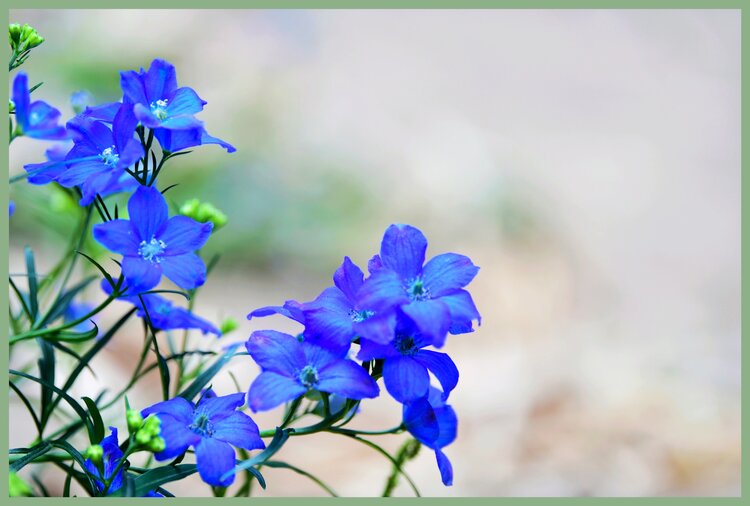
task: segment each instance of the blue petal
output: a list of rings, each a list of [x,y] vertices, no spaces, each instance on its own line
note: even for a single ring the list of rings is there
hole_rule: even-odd
[[[425,236],[417,228],[407,225],[390,225],[386,231],[382,241],[380,255],[383,266],[396,272],[405,280],[417,277],[422,271],[427,243]]]
[[[248,405],[253,412],[269,410],[283,403],[303,395],[308,390],[302,385],[289,377],[268,371],[260,374],[253,382],[250,387],[248,394]]]
[[[167,98],[175,92],[177,85],[175,67],[170,63],[161,59],[154,59],[151,64],[148,71],[142,75],[143,85],[147,100],[147,105],[154,101]]]
[[[15,108],[15,112],[17,121],[23,128],[28,122],[28,116],[30,104],[30,97],[28,85],[28,78],[25,72],[21,71],[15,77],[13,85],[13,100]]]
[[[455,412],[451,406],[445,405],[437,407],[433,404],[440,431],[440,434],[438,438],[434,443],[433,448],[441,448],[447,446],[455,440],[457,435],[457,417]]]
[[[451,321],[448,306],[439,299],[435,300],[431,300],[415,301],[401,308],[406,315],[413,321],[424,337],[430,340],[433,345],[439,348],[443,346]]]
[[[451,391],[456,387],[459,377],[459,372],[455,364],[447,354],[426,350],[419,350],[414,356],[415,359],[433,373],[440,383],[444,392],[444,398],[447,398]]]
[[[163,315],[159,318],[155,318],[153,313],[149,308],[149,313],[152,319],[152,323],[158,328],[162,330],[179,329],[199,329],[203,334],[212,333],[220,337],[221,332],[218,328],[208,321],[197,316],[185,309],[177,307],[172,307],[167,314]]]
[[[256,309],[247,315],[247,319],[250,320],[255,317],[263,317],[275,314],[279,314],[303,324],[305,323],[303,310],[302,309],[302,304],[293,300],[286,300],[283,306],[268,306]]]
[[[61,115],[60,111],[46,103],[42,101],[35,101],[29,107],[29,115],[28,119],[29,123],[24,128],[24,135],[33,138],[51,140],[61,140],[68,139],[69,136],[65,128],[57,123]]]
[[[156,129],[162,127],[162,120],[157,117],[151,110],[149,107],[141,103],[134,104],[133,111],[135,116],[140,124],[151,129]]]
[[[473,321],[476,320],[481,326],[481,315],[479,314],[470,294],[464,290],[459,290],[448,295],[444,296],[439,299],[448,306],[451,319],[451,325],[449,330],[451,334],[460,334],[473,332]]]
[[[353,263],[348,256],[345,256],[342,265],[335,271],[333,278],[334,283],[338,289],[345,294],[349,301],[356,301],[356,295],[359,289],[362,285],[364,281],[364,275],[360,268]]]
[[[205,483],[214,486],[229,486],[235,480],[235,475],[231,474],[226,480],[221,480],[222,476],[234,468],[235,464],[235,451],[228,443],[212,438],[202,438],[195,448],[197,468],[200,476]]]
[[[79,201],[79,205],[84,206],[91,204],[98,194],[103,196],[103,192],[107,189],[111,181],[115,181],[119,179],[118,171],[115,170],[99,172],[86,179],[81,186],[81,198]],[[132,253],[137,254],[137,251]]]
[[[142,410],[141,414],[144,418],[153,413],[164,413],[173,416],[175,419],[188,424],[192,421],[194,409],[192,403],[182,397],[176,397],[166,401],[159,402],[149,407]]]
[[[195,288],[204,284],[206,277],[206,266],[200,257],[193,253],[188,253],[174,256],[167,255],[162,257],[160,265],[165,276],[180,287],[187,290]]]
[[[167,256],[179,255],[195,251],[199,249],[205,244],[209,237],[213,228],[213,223],[209,222],[205,223],[198,222],[186,216],[174,216],[168,220],[156,234],[156,237],[164,242],[166,246],[164,253]]]
[[[391,357],[384,361],[383,370],[383,378],[387,390],[398,402],[407,403],[415,400],[427,395],[429,388],[429,375],[427,369],[412,358],[407,356],[398,356],[396,357]]]
[[[433,408],[428,401],[426,397],[423,397],[403,406],[403,423],[406,428],[417,440],[426,445],[431,445],[436,441],[440,433],[437,417]]]
[[[246,349],[256,363],[264,370],[271,371],[291,377],[295,376],[297,371],[306,365],[306,359],[300,342],[290,335],[271,330],[263,330],[253,332],[246,343]]]
[[[111,251],[117,253],[125,255],[136,255],[138,251],[140,240],[133,229],[131,221],[121,219],[117,219],[104,223],[98,224],[93,227],[93,236],[98,242]]]
[[[376,271],[383,268],[382,262],[380,256],[376,254],[368,261],[368,271],[371,275],[372,274]]]
[[[48,161],[48,162],[33,164],[28,164],[23,166],[24,170],[28,173],[27,180],[30,184],[39,185],[48,184],[57,178],[68,169],[65,163],[61,161]]]
[[[118,152],[119,158],[116,168],[122,170],[133,165],[144,156],[144,152],[143,147],[140,142],[135,139],[132,139],[127,142],[122,150]]]
[[[400,354],[393,344],[382,344],[363,339],[360,342],[360,350],[357,355],[358,360],[366,361],[400,356]]]
[[[121,105],[121,102],[114,102],[95,106],[87,106],[83,112],[76,117],[80,120],[88,118],[113,124],[115,116],[120,109]]]
[[[214,428],[213,437],[219,440],[224,441],[234,446],[248,450],[259,449],[264,449],[265,445],[260,436],[257,424],[246,414],[238,411],[233,413],[219,422],[214,424]]]
[[[75,163],[69,163],[67,170],[58,176],[55,181],[61,185],[68,188],[82,184],[91,177],[97,174],[109,172],[111,168],[99,160],[88,160]]]
[[[338,354],[316,343],[312,343],[306,340],[300,344],[305,357],[305,365],[311,365],[319,371],[327,366],[340,360],[341,358],[340,354]]]
[[[441,450],[435,450],[435,453],[438,467],[441,475],[441,479],[442,483],[446,486],[452,486],[453,482],[453,471],[451,462],[449,460]]]
[[[395,312],[386,312],[377,314],[360,322],[354,324],[354,329],[356,334],[367,340],[382,344],[388,344],[395,338],[396,316]]]
[[[205,129],[201,129],[201,133],[200,142],[201,145],[214,144],[218,145],[223,148],[229,153],[232,153],[236,151],[235,147],[227,142],[217,137],[212,136],[207,133]]]
[[[196,408],[196,413],[201,413],[206,415],[213,422],[220,420],[234,413],[238,407],[244,405],[245,401],[245,393],[237,393],[224,396],[218,396],[204,397]]]
[[[137,72],[130,70],[132,71],[124,71],[120,72],[120,83],[125,99],[131,103],[136,104],[149,104],[149,100],[146,96],[141,76]]]
[[[465,256],[453,253],[446,253],[434,257],[425,264],[423,272],[423,280],[432,297],[438,297],[458,289],[462,288],[470,283],[479,271],[479,267],[475,266],[469,258]]]
[[[154,237],[159,228],[167,221],[168,215],[168,209],[166,201],[159,190],[153,187],[140,186],[129,200],[128,205],[129,216],[139,233],[141,239],[147,241]]]
[[[127,286],[133,296],[141,292],[150,290],[158,285],[161,278],[162,272],[160,265],[146,260],[140,257],[130,256],[125,256],[122,260],[122,272],[125,277]]]
[[[332,363],[326,367],[318,370],[319,381],[315,388],[320,391],[338,394],[344,397],[357,400],[365,398],[372,398],[377,397],[379,393],[379,389],[376,383],[363,367],[350,360],[339,360]]]
[[[113,131],[113,138],[117,152],[122,153],[125,149],[129,141],[133,140],[138,121],[133,113],[133,106],[129,103],[123,103],[113,120],[112,133]]]
[[[306,337],[343,354],[347,352],[354,336],[353,323],[350,313],[353,309],[352,305],[337,287],[329,287],[315,301],[303,305],[305,332]]]
[[[189,423],[175,419],[172,415],[165,413],[160,413],[156,415],[161,420],[160,431],[160,437],[164,438],[165,448],[162,452],[155,453],[156,460],[161,461],[175,458],[185,452],[189,447],[199,444],[202,437],[188,428]]]
[[[184,130],[173,130],[165,128],[158,128],[154,130],[155,136],[164,150],[171,152],[177,152],[186,149],[206,144],[218,144],[230,153],[237,150],[232,145],[216,137],[210,136],[201,125],[200,127]]]
[[[195,114],[203,110],[203,106],[207,103],[201,99],[193,89],[188,87],[183,87],[176,90],[173,95],[169,98],[166,110],[168,117],[179,115],[190,115]]]
[[[364,283],[359,291],[358,296],[357,307],[371,309],[378,311],[388,309],[401,304],[407,304],[409,299],[400,276],[394,271],[387,269],[382,269],[373,273]]]

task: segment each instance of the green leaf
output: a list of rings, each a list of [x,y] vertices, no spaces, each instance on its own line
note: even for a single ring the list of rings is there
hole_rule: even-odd
[[[145,496],[148,492],[154,490],[164,484],[174,481],[180,480],[195,473],[197,470],[196,464],[180,464],[174,466],[168,465],[150,470],[138,477],[134,480],[135,486],[134,496],[139,497]],[[121,489],[111,495],[117,496],[120,491],[124,494],[125,490]]]
[[[41,393],[41,425],[43,430],[51,413],[49,407],[52,401],[55,376],[55,368],[56,362],[54,348],[51,344],[43,339],[39,338],[36,340],[39,344],[42,354],[38,361],[39,373],[42,382],[40,383]]]
[[[83,475],[88,481],[89,488],[88,489],[90,494],[95,488],[91,477],[87,472],[85,464],[85,457],[66,441],[57,440],[52,442],[53,446],[63,450],[69,454],[78,464],[84,472]],[[77,481],[81,484],[81,480],[77,477]]]
[[[28,279],[29,299],[29,307],[32,323],[35,321],[38,313],[38,285],[33,252],[27,245],[24,250]]]
[[[16,472],[20,471],[23,467],[38,457],[46,453],[53,448],[52,444],[47,441],[43,441],[30,449],[23,457],[9,465],[10,470]]]
[[[74,286],[67,291],[60,295],[47,312],[45,316],[41,321],[38,326],[43,327],[64,315],[65,311],[75,297],[91,283],[91,282],[97,278],[92,276],[85,279]]]
[[[85,258],[95,266],[102,274],[114,290],[118,289],[118,284],[114,281],[111,275],[97,262],[91,257],[77,249],[76,253],[77,253]]]
[[[11,277],[9,277],[9,282],[22,306],[22,308],[27,317],[29,321],[33,323],[33,319],[29,308],[29,304],[28,297],[20,290]]]
[[[234,355],[236,350],[240,344],[238,343],[229,348],[228,350],[207,369],[203,372],[187,387],[180,393],[178,395],[190,401],[200,393],[200,392]]]
[[[9,385],[19,397],[26,407],[36,427],[40,437],[41,437],[41,424],[33,407],[28,399],[16,385],[11,381],[9,381]]]
[[[257,465],[263,464],[277,452],[278,452],[294,430],[295,429],[283,429],[277,427],[273,438],[265,450],[251,458],[243,461],[238,464],[231,470],[222,475],[220,479],[223,481],[231,477],[231,476],[244,470],[249,470]]]
[[[91,444],[99,444],[104,439],[105,431],[103,421],[97,405],[91,398],[84,396],[83,399],[87,406],[93,422],[93,431],[94,439],[90,440]]]

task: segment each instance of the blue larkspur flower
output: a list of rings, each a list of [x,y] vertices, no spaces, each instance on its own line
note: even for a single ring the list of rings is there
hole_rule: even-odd
[[[68,135],[65,128],[58,124],[61,114],[59,110],[40,100],[31,102],[28,84],[28,76],[23,72],[19,72],[14,79],[12,94],[17,126],[24,136],[45,140],[59,140],[66,139]]]
[[[361,306],[378,309],[398,307],[416,324],[420,331],[438,347],[443,345],[448,332],[455,334],[471,332],[473,320],[480,322],[481,318],[469,293],[462,289],[473,280],[479,269],[468,257],[454,253],[445,253],[434,257],[424,264],[427,239],[417,228],[407,225],[391,225],[386,231],[382,241],[380,255],[370,261],[371,276],[364,282],[358,297]]]
[[[245,403],[245,393],[238,393],[225,396],[204,395],[196,406],[184,398],[179,397],[158,403],[140,412],[144,418],[151,414],[157,415],[161,422],[160,436],[165,440],[165,450],[154,455],[157,461],[172,459],[182,454],[191,446],[195,449],[196,461],[198,471],[203,481],[212,486],[229,486],[234,480],[233,474],[224,480],[220,478],[235,467],[235,447],[251,450],[265,448],[256,424],[248,415],[236,409]]]
[[[193,252],[202,247],[209,237],[213,227],[212,222],[200,223],[185,216],[176,216],[169,218],[166,200],[156,188],[140,186],[128,200],[129,220],[117,219],[94,226],[93,235],[96,240],[110,250],[123,255],[122,270],[130,293],[135,294],[152,289],[159,283],[162,274],[183,289],[192,289],[202,285],[206,277],[206,268],[201,258]]]
[[[254,411],[268,410],[313,390],[335,394],[352,399],[374,398],[379,394],[379,387],[364,369],[352,360],[344,359],[328,350],[308,342],[302,342],[290,335],[270,330],[254,331],[246,344],[247,351],[262,369],[262,373],[253,381],[248,393],[248,405]]]
[[[430,387],[429,395],[403,406],[403,422],[408,431],[421,443],[435,451],[436,459],[443,484],[450,487],[453,482],[453,472],[452,465],[441,449],[454,441],[457,434],[457,417],[453,408],[445,403],[443,394],[436,388]]]
[[[414,323],[400,314],[394,340],[387,344],[379,344],[363,339],[357,358],[364,361],[379,359],[383,359],[383,379],[387,391],[399,402],[407,403],[427,395],[430,387],[429,371],[437,378],[443,388],[446,398],[457,384],[459,375],[458,369],[447,354],[425,349],[432,344],[431,339],[423,335]]]
[[[283,306],[267,306],[256,309],[247,315],[247,320],[252,320],[252,318],[270,316],[275,314],[279,314],[304,325],[305,321],[302,303],[294,300],[286,300]]]
[[[106,487],[105,480],[111,480],[109,488],[107,490],[107,494],[111,494],[121,488],[123,484],[124,467],[120,467],[116,474],[113,474],[124,454],[119,448],[118,439],[118,433],[116,427],[110,427],[111,434],[103,439],[100,444],[103,451],[101,470],[95,463],[88,459],[84,462],[87,472],[93,477],[94,485],[99,492],[104,492]]]
[[[209,135],[203,126],[184,130],[175,130],[164,128],[158,128],[154,130],[155,136],[163,150],[170,152],[176,152],[193,147],[210,144],[216,144],[223,148],[230,153],[235,152],[236,148],[222,139]]]
[[[302,305],[305,328],[305,339],[344,354],[348,351],[352,340],[357,336],[383,344],[390,342],[394,336],[396,317],[394,311],[376,312],[360,305],[358,301],[358,293],[364,282],[364,273],[346,256],[343,262],[333,276],[334,286],[326,289],[313,301]]]
[[[199,330],[205,335],[210,333],[221,337],[221,331],[209,321],[199,317],[187,309],[177,306],[171,301],[157,294],[144,294],[133,296],[126,294],[118,297],[118,300],[129,302],[137,308],[136,315],[145,319],[147,313],[154,328],[160,330],[194,329]],[[107,280],[101,280],[101,287],[106,294],[111,295],[112,287]]]

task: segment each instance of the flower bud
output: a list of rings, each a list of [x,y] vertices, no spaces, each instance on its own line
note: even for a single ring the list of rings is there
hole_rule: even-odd
[[[221,323],[220,328],[222,335],[225,335],[234,330],[238,328],[238,323],[235,319],[230,317],[231,318],[227,318]]]
[[[151,441],[152,435],[150,434],[142,428],[136,432],[135,437],[136,443],[141,446],[146,445]]]
[[[15,49],[18,45],[20,40],[21,32],[21,25],[17,23],[10,23],[9,26],[9,42],[12,49]]]
[[[163,452],[166,446],[164,439],[160,437],[155,437],[148,443],[147,448],[154,453],[158,453]]]
[[[143,423],[143,418],[139,412],[135,410],[126,410],[126,419],[129,432],[133,433],[140,429]]]
[[[180,214],[187,216],[201,223],[212,222],[214,225],[214,230],[217,230],[227,224],[228,219],[225,214],[210,203],[206,202],[201,203],[198,199],[191,199],[184,203],[179,210]]]
[[[45,39],[39,35],[39,34],[34,28],[27,24],[25,24],[21,27],[21,31],[19,39],[18,47],[20,51],[31,49],[38,46],[43,43]]]
[[[148,434],[152,436],[158,436],[161,432],[161,421],[157,416],[153,415],[149,415],[146,419],[143,425],[143,430]]]
[[[85,456],[89,459],[96,464],[101,464],[103,456],[103,449],[101,445],[95,444],[97,445],[92,445],[87,448],[85,452]]]

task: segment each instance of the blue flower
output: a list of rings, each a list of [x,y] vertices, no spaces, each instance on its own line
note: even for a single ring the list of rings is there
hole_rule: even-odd
[[[379,388],[375,382],[364,369],[352,360],[343,359],[328,350],[314,344],[301,341],[290,335],[270,330],[253,332],[246,344],[247,351],[262,369],[262,373],[253,381],[248,393],[248,405],[254,411],[268,410],[302,395],[311,390],[331,393],[352,399],[372,398],[378,396]]]
[[[422,334],[413,323],[401,314],[396,329],[394,340],[388,344],[379,344],[363,339],[357,358],[364,361],[379,359],[383,359],[383,379],[387,390],[398,402],[407,403],[427,395],[430,387],[429,371],[439,380],[447,397],[457,384],[459,373],[454,363],[446,353],[422,349],[432,344],[431,340]]]
[[[146,312],[154,328],[159,330],[194,329],[200,330],[204,335],[210,333],[221,336],[221,331],[214,325],[208,321],[195,315],[186,309],[177,306],[171,301],[157,294],[143,294],[139,296],[132,296],[125,294],[117,299],[129,302],[138,308],[136,313],[138,317],[146,319]],[[101,280],[101,287],[109,296],[112,292],[112,286],[105,280]]]
[[[154,455],[157,461],[172,459],[184,453],[190,446],[194,447],[198,471],[203,481],[212,486],[229,486],[234,480],[234,474],[222,481],[221,477],[235,467],[235,452],[232,446],[249,450],[265,448],[256,424],[248,415],[236,410],[245,403],[245,393],[238,393],[220,397],[205,394],[196,406],[184,398],[180,397],[158,403],[140,412],[144,418],[151,414],[157,415],[161,422],[160,436],[165,440],[165,450]]]
[[[435,346],[441,347],[449,331],[454,334],[473,332],[472,322],[481,318],[469,293],[462,288],[472,281],[479,269],[468,257],[454,253],[440,254],[424,264],[427,240],[419,230],[409,225],[391,225],[386,231],[381,244],[380,256],[370,260],[371,277],[366,280],[359,293],[359,303],[364,307],[378,309],[398,307],[415,323],[424,336],[430,339]]]
[[[162,195],[156,188],[140,186],[127,202],[130,220],[118,219],[94,226],[93,233],[95,239],[110,250],[123,255],[122,271],[131,294],[152,289],[158,284],[163,274],[182,289],[193,289],[205,283],[206,267],[200,257],[193,252],[202,247],[207,240],[213,227],[212,222],[200,223],[185,216],[168,217],[167,203]]]
[[[83,302],[81,303],[75,303],[71,302],[66,308],[64,312],[63,317],[65,323],[71,322],[79,319],[91,313],[94,308],[93,304]],[[72,331],[81,333],[90,331],[94,328],[90,321],[84,321],[71,328]]]
[[[121,488],[123,484],[123,469],[122,465],[115,475],[114,472],[118,466],[124,454],[119,448],[118,439],[118,433],[116,427],[110,427],[111,435],[104,438],[100,444],[103,450],[102,465],[101,472],[95,463],[88,459],[84,462],[87,472],[94,477],[94,485],[99,492],[104,492],[106,487],[105,480],[112,480],[106,494],[110,494]]]
[[[453,473],[452,466],[446,455],[442,452],[443,448],[455,440],[457,433],[457,417],[453,408],[444,402],[443,395],[437,388],[430,387],[429,395],[403,406],[403,422],[408,431],[421,443],[435,451],[437,463],[443,484],[451,487],[453,480]]]
[[[161,59],[156,59],[151,62],[148,72],[141,68],[140,72],[130,71],[121,71],[121,85],[124,95],[123,100],[134,104],[134,111],[137,118],[143,125],[153,129],[159,128],[174,129],[191,129],[203,126],[193,115],[201,111],[206,102],[202,100],[192,88],[186,87],[178,88],[175,69],[173,65]]]
[[[223,140],[208,134],[202,126],[200,127],[184,130],[175,130],[164,128],[158,128],[154,130],[155,136],[163,150],[170,152],[176,152],[193,147],[209,144],[216,144],[225,149],[230,153],[235,152],[237,148]]]
[[[14,80],[12,98],[14,106],[17,126],[24,136],[38,139],[51,140],[59,140],[66,139],[68,135],[65,128],[57,123],[61,115],[59,110],[42,101],[31,102],[27,75],[23,72],[19,72]]]
[[[268,306],[256,309],[247,315],[247,319],[250,320],[255,317],[261,317],[270,316],[274,314],[280,314],[286,317],[304,325],[305,321],[304,313],[302,308],[302,304],[294,300],[286,300],[283,306]]]
[[[376,312],[359,304],[357,295],[363,283],[364,276],[361,270],[346,256],[343,262],[333,276],[335,286],[327,288],[313,301],[302,305],[305,328],[305,339],[316,343],[345,355],[353,338],[357,336],[385,345],[393,339],[396,322],[394,311]]]
[[[64,142],[59,142],[54,144],[45,151],[47,162],[36,164],[28,164],[23,167],[28,173],[27,179],[30,184],[39,185],[47,184],[52,182],[67,169],[64,161],[73,144],[70,140]]]

